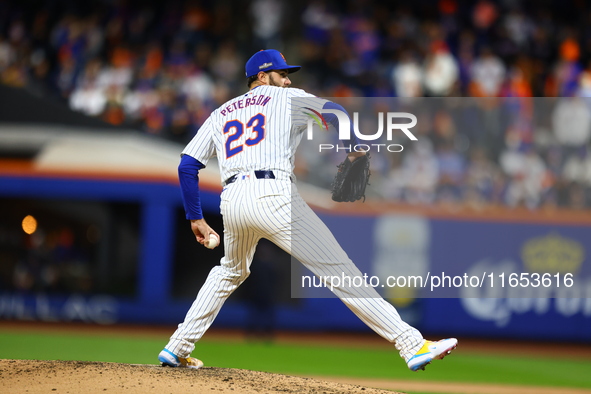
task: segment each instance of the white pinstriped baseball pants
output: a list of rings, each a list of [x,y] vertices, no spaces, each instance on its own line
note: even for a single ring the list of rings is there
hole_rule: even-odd
[[[225,187],[221,195],[221,212],[223,216],[225,257],[211,271],[182,323],[171,337],[166,348],[180,357],[188,357],[194,349],[195,345],[212,323],[226,300],[250,274],[250,267],[259,239],[264,238],[270,240],[302,263],[315,274],[321,277],[347,275],[351,277],[362,275],[340,246],[330,231],[298,194],[295,186],[290,180],[270,179],[257,179],[252,177],[247,180],[239,180]],[[424,342],[422,335],[414,328],[403,321],[394,307],[378,295],[372,287],[357,288],[335,287],[333,291],[361,320],[377,333],[394,344],[405,360],[413,356],[420,348]]]

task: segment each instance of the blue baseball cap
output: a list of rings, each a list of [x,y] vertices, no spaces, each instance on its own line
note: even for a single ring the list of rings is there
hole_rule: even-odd
[[[273,70],[287,70],[289,74],[298,71],[302,66],[298,66],[288,65],[283,55],[279,51],[272,49],[268,49],[266,50],[262,50],[256,53],[246,62],[245,69],[247,78],[257,74],[262,71],[266,72]]]

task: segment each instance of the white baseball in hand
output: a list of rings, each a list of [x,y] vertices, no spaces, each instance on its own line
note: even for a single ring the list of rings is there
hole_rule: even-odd
[[[214,234],[210,234],[210,236],[209,241],[204,244],[208,249],[213,249],[218,246],[220,241],[218,237]]]

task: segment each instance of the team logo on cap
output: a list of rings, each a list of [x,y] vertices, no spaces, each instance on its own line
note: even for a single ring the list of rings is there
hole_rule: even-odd
[[[273,63],[272,62],[268,62],[266,63],[265,63],[259,66],[259,69],[261,69],[269,67],[273,65]]]
[[[280,55],[284,61],[285,63],[286,61],[286,60],[284,56],[280,51],[279,53]]]

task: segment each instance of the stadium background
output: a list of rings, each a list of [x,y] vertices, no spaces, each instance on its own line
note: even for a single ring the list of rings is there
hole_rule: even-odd
[[[245,60],[260,48],[277,47],[292,63],[304,66],[293,78],[294,85],[324,97],[472,97],[487,105],[485,113],[500,112],[506,103],[519,103],[512,121],[495,123],[479,117],[467,119],[441,112],[429,116],[422,131],[420,148],[410,149],[391,162],[377,163],[372,176],[378,187],[363,206],[345,207],[327,204],[326,191],[316,189],[330,178],[337,156],[325,158],[325,165],[317,166],[301,156],[295,172],[309,200],[362,270],[371,271],[380,248],[361,254],[347,228],[362,228],[368,243],[385,225],[400,257],[424,261],[433,268],[448,261],[531,264],[540,269],[554,256],[577,266],[589,283],[588,234],[590,224],[591,176],[589,96],[591,85],[589,63],[591,6],[582,1],[416,1],[411,4],[374,1],[151,1],[84,1],[0,1],[0,317],[3,321],[78,322],[103,325],[132,324],[174,325],[180,321],[210,268],[221,258],[223,250],[207,251],[194,243],[185,221],[175,173],[179,152],[213,108],[246,89],[242,71]],[[568,299],[538,298],[531,294],[470,304],[463,299],[413,299],[400,294],[388,295],[406,319],[429,335],[451,335],[469,338],[556,341],[575,341],[587,349],[591,340],[591,292],[589,285]],[[336,299],[290,298],[290,258],[269,244],[260,245],[251,277],[228,301],[213,327],[243,330],[251,336],[270,340],[284,330],[365,333],[367,329]],[[219,179],[214,165],[203,172],[203,201],[208,219],[219,233]],[[551,109],[539,117],[536,107],[529,97],[537,97]],[[533,261],[525,262],[523,251],[529,244],[538,247]],[[34,233],[22,223],[28,214],[37,219]],[[411,241],[427,237],[428,242],[418,245]],[[392,227],[398,221],[411,231]]]

